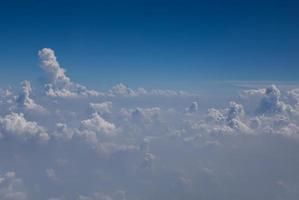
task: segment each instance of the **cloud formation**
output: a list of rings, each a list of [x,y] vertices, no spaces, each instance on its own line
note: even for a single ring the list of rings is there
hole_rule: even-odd
[[[31,85],[29,81],[26,80],[21,83],[22,87],[22,88],[16,100],[16,104],[17,108],[31,110],[39,112],[46,112],[46,109],[43,107],[35,103],[35,102],[30,96],[32,92]]]
[[[84,86],[71,82],[70,78],[66,76],[65,71],[63,68],[61,68],[58,62],[54,52],[53,50],[48,48],[41,49],[38,53],[40,59],[41,65],[40,65],[44,72],[47,84],[45,86],[46,90],[46,94],[49,96],[56,97],[66,97],[89,96],[97,96],[101,94],[94,90],[89,90]]]
[[[109,200],[192,199],[279,199],[294,200],[298,198],[299,178],[298,172],[299,158],[299,89],[295,88],[287,90],[277,84],[261,88],[251,88],[241,92],[239,97],[214,98],[190,95],[186,92],[156,89],[149,90],[142,88],[132,89],[121,83],[106,92],[94,91],[72,82],[58,62],[53,50],[45,48],[39,51],[41,66],[45,74],[45,88],[35,87],[28,81],[23,81],[20,89],[6,88],[0,89],[0,164],[0,199],[8,200],[92,200],[105,199]]]
[[[49,137],[44,128],[38,125],[36,122],[28,121],[24,118],[24,114],[20,113],[12,113],[0,118],[0,133],[1,133],[3,137],[9,137],[7,138],[14,137],[26,141],[34,139],[44,142],[48,140],[50,138]]]

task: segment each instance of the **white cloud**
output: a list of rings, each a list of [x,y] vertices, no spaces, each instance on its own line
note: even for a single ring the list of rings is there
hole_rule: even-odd
[[[112,102],[110,101],[106,101],[108,102],[96,103],[90,103],[89,105],[91,112],[96,112],[102,115],[106,114],[110,114],[112,111]]]
[[[41,50],[38,53],[41,63],[41,67],[44,71],[46,74],[47,81],[52,83],[59,82],[64,83],[66,84],[70,82],[70,80],[65,74],[65,70],[62,68],[60,66],[53,50],[49,48],[45,48]]]
[[[29,81],[26,80],[22,82],[22,89],[18,96],[16,100],[17,108],[29,110],[31,110],[44,113],[46,112],[46,109],[40,105],[36,104],[35,102],[30,96],[32,92],[31,85]]]
[[[85,131],[89,131],[101,134],[108,135],[113,135],[115,134],[117,129],[116,129],[115,125],[109,122],[104,119],[97,113],[93,113],[91,116],[91,118],[81,121],[81,130]]]
[[[65,71],[63,68],[61,68],[58,62],[54,52],[53,50],[48,48],[44,48],[38,52],[41,64],[41,67],[45,73],[46,79],[47,84],[45,85],[46,93],[48,96],[55,97],[69,97],[92,96],[97,96],[102,95],[102,94],[94,90],[89,90],[84,86],[71,82],[70,78],[66,76]]]
[[[49,140],[49,137],[44,128],[40,126],[35,122],[27,121],[22,113],[13,113],[9,114],[4,117],[0,117],[0,130],[1,134],[5,137],[16,137],[21,139],[27,141],[27,140],[36,139],[43,142]]]
[[[241,121],[243,116],[244,116],[244,110],[242,105],[234,102],[230,102],[230,106],[226,114],[226,119],[229,127],[235,129],[240,129],[246,131],[244,130],[248,129],[246,125]]]
[[[56,130],[51,134],[55,137],[53,138],[60,139],[72,139],[73,135],[75,134],[76,130],[69,128],[66,124],[62,123],[57,123],[56,126]]]
[[[128,97],[137,96],[136,92],[130,88],[129,88],[125,85],[121,83],[119,84],[118,84],[111,88],[108,92],[108,96],[123,96]]]
[[[279,89],[274,85],[272,85],[267,88],[266,89],[265,94],[261,100],[258,109],[257,107],[257,111],[258,113],[267,114],[273,114],[285,112],[290,111],[292,108],[288,105],[281,101],[281,93]]]

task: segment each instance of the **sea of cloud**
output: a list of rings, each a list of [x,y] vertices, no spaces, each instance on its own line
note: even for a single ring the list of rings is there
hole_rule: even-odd
[[[46,47],[38,52],[40,67],[44,73],[42,87],[35,87],[27,80],[23,81],[19,87],[11,88],[1,88],[0,93],[0,200],[164,200],[168,199],[177,200],[187,199],[194,200],[202,199],[249,200],[255,199],[288,200],[299,199],[299,89],[293,88],[288,90],[280,89],[279,85],[271,85],[261,88],[251,88],[240,92],[239,96],[231,97],[235,101],[228,101],[213,99],[203,103],[204,96],[181,91],[154,89],[149,90],[142,88],[132,89],[123,84],[119,84],[104,92],[93,90],[72,81],[59,64],[53,50]],[[220,106],[216,106],[215,101],[221,101]],[[43,87],[42,91],[34,90]]]

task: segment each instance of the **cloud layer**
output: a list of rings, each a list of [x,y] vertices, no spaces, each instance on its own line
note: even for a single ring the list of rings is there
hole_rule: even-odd
[[[71,81],[59,64],[53,50],[46,48],[39,51],[40,66],[44,73],[43,87],[35,87],[28,81],[23,81],[19,89],[6,88],[0,90],[0,184],[0,199],[9,200],[105,200],[198,199],[299,199],[299,176],[297,172],[299,163],[299,89],[284,90],[274,85],[241,91],[239,96],[228,98],[234,100],[214,99],[204,102],[205,96],[195,95],[187,92],[155,89],[149,90],[142,88],[132,89],[123,84],[119,84],[106,91],[96,91]],[[219,101],[221,106],[215,106],[214,101]],[[35,88],[44,88],[41,92]]]

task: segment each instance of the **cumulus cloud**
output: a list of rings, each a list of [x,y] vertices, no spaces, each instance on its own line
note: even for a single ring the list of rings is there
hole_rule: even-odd
[[[244,110],[242,105],[234,102],[230,102],[230,106],[226,114],[227,115],[226,118],[229,128],[230,127],[234,129],[247,129],[246,125],[241,121],[241,117],[242,118],[244,114]]]
[[[32,92],[31,85],[29,81],[26,80],[22,82],[22,87],[21,91],[18,96],[16,100],[17,107],[23,109],[31,110],[39,112],[46,112],[46,109],[40,105],[36,104],[35,102],[30,96]]]
[[[46,77],[48,81],[52,83],[55,82],[69,83],[70,81],[70,80],[65,74],[65,70],[62,68],[60,66],[53,50],[49,48],[45,48],[41,50],[38,53],[41,63],[41,67],[44,71],[46,73]]]
[[[251,110],[251,115],[248,116],[249,120],[248,124],[255,132],[271,134],[282,135],[289,137],[297,138],[298,136],[297,123],[298,125],[298,113],[296,89],[292,89],[291,91],[281,92],[276,85],[270,85],[269,87],[260,89],[251,90],[245,91],[246,95],[242,96],[242,101],[244,101],[246,106],[248,107],[247,110]],[[258,101],[252,101],[250,107],[247,102],[253,99],[258,99]]]
[[[66,76],[65,71],[63,68],[61,68],[58,62],[54,52],[52,49],[48,48],[44,48],[38,52],[41,64],[41,67],[45,73],[45,76],[47,84],[45,86],[46,90],[46,94],[49,96],[56,97],[67,97],[90,96],[97,96],[101,95],[100,93],[94,90],[89,90],[84,86],[71,82],[70,78]]]
[[[29,121],[27,121],[22,113],[12,113],[0,118],[0,131],[3,137],[14,137],[27,141],[27,140],[36,139],[43,142],[48,140],[50,138],[49,137],[44,128],[40,126],[35,122]]]
[[[116,129],[115,125],[109,122],[104,119],[97,113],[93,113],[91,116],[91,118],[81,121],[81,130],[85,132],[100,134],[102,134],[108,136],[113,136],[116,132],[117,129]]]
[[[128,97],[137,96],[136,92],[134,91],[130,88],[129,88],[125,85],[121,83],[119,84],[118,84],[111,88],[108,93],[109,96],[126,96]]]
[[[280,100],[281,96],[281,92],[280,91],[275,85],[272,85],[267,88],[266,87],[265,93],[257,109],[258,114],[259,113],[269,114],[273,114],[290,111],[291,109],[292,108]]]
[[[54,138],[59,139],[72,139],[73,135],[77,132],[75,131],[77,130],[69,128],[67,125],[68,124],[61,123],[57,123],[56,126],[56,130],[51,134]]]
[[[248,107],[247,111],[251,112],[255,112],[255,114],[261,115],[265,114],[266,115],[280,114],[284,112],[292,112],[292,106],[288,104],[290,101],[292,105],[296,104],[297,98],[296,93],[296,89],[294,90],[289,91],[284,94],[283,95],[276,85],[270,85],[270,86],[266,88],[256,89],[246,90],[242,92],[241,97],[243,103],[244,103],[245,107]],[[284,100],[288,100],[289,101],[284,101]]]

